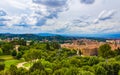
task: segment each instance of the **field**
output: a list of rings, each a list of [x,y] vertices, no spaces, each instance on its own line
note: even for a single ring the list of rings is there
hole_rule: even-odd
[[[23,64],[23,66],[28,67],[32,66],[34,64],[32,62],[28,62],[28,63]]]
[[[0,62],[4,62],[5,64],[5,69],[9,69],[10,65],[15,64],[13,65],[17,65],[17,64],[24,61],[23,59],[18,60],[14,58],[10,55],[2,55],[4,56],[0,56]]]
[[[4,61],[9,60],[13,60],[14,58],[10,55],[4,55],[0,56],[1,61],[2,60],[6,60]]]

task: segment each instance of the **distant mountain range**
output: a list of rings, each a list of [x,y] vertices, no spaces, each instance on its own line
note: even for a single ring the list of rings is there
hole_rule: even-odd
[[[120,39],[120,34],[119,33],[117,34],[89,34],[83,35],[81,36],[88,37],[93,37],[100,38],[113,39]]]
[[[120,34],[119,33],[115,34],[81,34],[77,35],[69,34],[59,34],[45,33],[40,33],[36,35],[43,36],[58,36],[58,35],[63,36],[67,36],[71,37],[69,36],[76,37],[89,37],[100,38],[113,39],[120,39]]]
[[[12,38],[16,37],[23,38],[29,40],[40,40],[45,39],[52,40],[56,39],[57,40],[65,40],[78,39],[82,38],[93,39],[98,40],[113,39],[120,39],[120,34],[82,34],[78,35],[66,34],[59,34],[45,33],[31,34],[18,34],[4,33],[0,33],[0,38],[4,39],[5,38]]]
[[[56,36],[60,34],[56,34],[48,33],[39,33],[36,35],[43,36]]]

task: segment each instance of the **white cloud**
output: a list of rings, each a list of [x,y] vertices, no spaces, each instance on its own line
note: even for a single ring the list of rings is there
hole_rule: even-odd
[[[96,1],[94,0],[80,0],[81,3],[88,4],[92,4]]]
[[[22,30],[25,30],[25,32],[32,32],[33,29],[35,33],[36,32],[45,32],[64,33],[78,34],[83,33],[100,33],[98,32],[105,33],[120,32],[119,26],[120,22],[120,8],[118,7],[120,2],[119,0],[114,1],[112,0],[105,0],[107,1],[101,0],[4,0],[3,3],[0,3],[0,7],[4,9],[2,10],[6,10],[5,12],[1,11],[0,10],[0,15],[4,15],[2,16],[0,16],[0,28],[2,28],[2,30],[0,32],[4,31],[8,31],[13,32],[12,30],[17,31],[15,30],[19,30],[16,32],[22,32]]]
[[[103,21],[107,20],[112,19],[116,12],[115,10],[111,10],[107,11],[108,10],[103,10],[98,16],[98,18],[94,20],[94,23],[98,23],[99,21]]]

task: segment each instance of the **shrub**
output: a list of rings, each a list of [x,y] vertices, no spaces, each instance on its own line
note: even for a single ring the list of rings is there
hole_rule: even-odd
[[[16,50],[13,50],[11,54],[13,55],[11,56],[16,56],[17,54]]]
[[[5,66],[6,65],[2,62],[0,62],[0,71],[3,70],[4,70]]]

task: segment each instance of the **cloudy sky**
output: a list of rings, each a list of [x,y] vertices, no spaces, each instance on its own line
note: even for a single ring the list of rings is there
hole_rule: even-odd
[[[113,33],[120,33],[120,0],[0,0],[0,33],[49,33],[68,34],[103,34],[108,33],[106,34]]]

